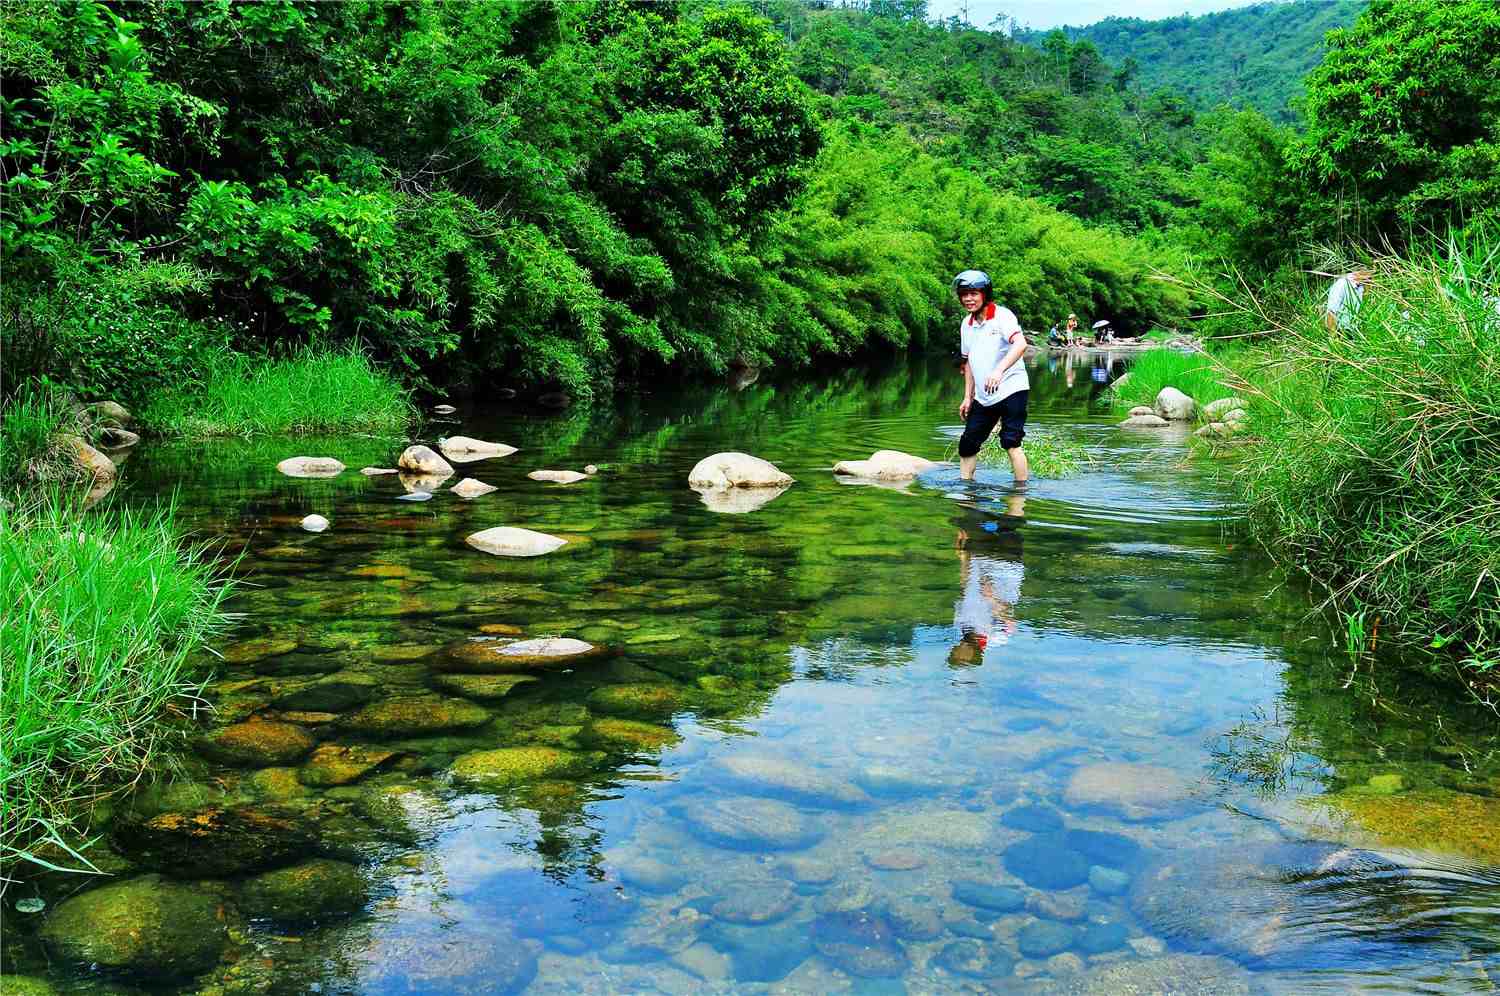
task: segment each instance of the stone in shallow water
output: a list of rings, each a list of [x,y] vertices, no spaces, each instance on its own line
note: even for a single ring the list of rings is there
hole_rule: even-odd
[[[453,436],[440,440],[439,447],[446,457],[460,463],[473,462],[485,459],[505,457],[517,452],[517,448],[501,443],[491,442],[463,436]]]
[[[891,846],[907,846],[923,844],[954,848],[979,848],[990,842],[993,834],[992,818],[985,814],[961,810],[939,809],[924,809],[919,811],[894,814],[872,828],[869,836]]]
[[[837,866],[830,862],[812,858],[790,858],[779,863],[776,867],[776,872],[801,885],[823,885],[833,881],[838,872]]]
[[[1104,966],[1069,979],[1043,981],[1033,991],[1039,996],[1250,996],[1252,977],[1248,972],[1224,958],[1186,955],[1174,955],[1165,957],[1124,961]]]
[[[1124,946],[1130,933],[1124,924],[1117,922],[1088,925],[1078,940],[1077,947],[1080,952],[1091,955],[1114,950]]]
[[[580,740],[585,743],[605,749],[643,751],[656,751],[675,745],[681,741],[681,737],[671,728],[632,720],[605,717],[595,719],[581,731]]]
[[[576,483],[586,479],[589,475],[575,471],[548,469],[540,469],[528,473],[528,478],[535,481],[564,484]]]
[[[185,812],[166,812],[140,822],[117,823],[111,836],[118,849],[142,864],[181,878],[222,877],[270,867],[310,853],[316,838],[298,812],[281,807],[237,806]]]
[[[348,953],[345,959],[359,974],[351,988],[360,992],[403,993],[490,994],[508,996],[525,991],[539,971],[535,954],[501,926],[493,924],[473,925],[446,922],[419,936],[400,931],[376,931],[373,940]]]
[[[693,798],[679,804],[674,811],[697,833],[716,846],[750,851],[773,850],[797,850],[808,847],[821,838],[822,832],[815,821],[788,805],[768,799],[745,797]]]
[[[1070,925],[1054,921],[1035,921],[1024,926],[1017,936],[1018,947],[1023,956],[1034,959],[1045,958],[1069,949],[1078,939],[1078,929]]]
[[[493,791],[509,788],[527,782],[549,778],[577,776],[587,773],[593,766],[596,757],[546,746],[525,746],[475,752],[457,758],[450,769],[454,781],[460,785]]]
[[[452,475],[453,467],[429,447],[422,445],[413,445],[404,450],[397,461],[398,468],[405,473],[424,475]]]
[[[1130,821],[1145,821],[1166,819],[1184,814],[1192,801],[1193,784],[1176,770],[1155,765],[1105,762],[1084,766],[1073,773],[1064,793],[1066,804],[1075,809],[1099,808]]]
[[[675,910],[658,910],[631,922],[622,930],[618,939],[600,952],[599,957],[606,962],[629,964],[656,961],[685,950],[697,942],[701,933],[710,921],[709,917],[692,907],[682,907]]]
[[[684,695],[680,687],[659,683],[628,683],[598,688],[587,697],[586,702],[591,710],[613,716],[648,718],[667,718],[684,706]]]
[[[713,923],[705,933],[705,939],[717,949],[729,955],[735,979],[742,983],[765,983],[781,981],[812,954],[812,945],[805,924],[787,921],[774,924],[752,927],[720,922]]]
[[[905,849],[889,849],[866,855],[865,862],[872,868],[883,871],[908,871],[923,868],[927,863],[926,858],[916,852]]]
[[[1104,831],[1073,829],[1063,833],[1063,844],[1095,864],[1117,869],[1133,867],[1139,862],[1145,850],[1137,841],[1121,834]]]
[[[675,892],[690,882],[690,876],[680,865],[667,863],[651,857],[634,856],[619,859],[615,863],[615,868],[623,882],[633,887],[650,893],[663,894]]]
[[[497,487],[485,483],[473,478],[464,478],[449,490],[460,498],[473,499],[497,491]]]
[[[1001,818],[1001,823],[1008,827],[1034,833],[1052,833],[1063,829],[1064,823],[1062,816],[1055,810],[1050,807],[1038,805],[1023,805],[1007,811]]]
[[[833,468],[833,474],[873,480],[888,481],[910,480],[937,465],[931,461],[898,451],[878,450],[865,460],[840,461]]]
[[[604,651],[595,645],[577,639],[561,637],[545,637],[523,640],[517,640],[496,636],[478,636],[455,641],[444,648],[443,659],[434,663],[445,670],[484,673],[522,673],[568,667],[580,662],[603,655]]]
[[[918,896],[896,898],[885,905],[883,912],[898,937],[910,941],[928,941],[941,936],[945,929],[941,911],[928,896]]]
[[[219,652],[224,661],[233,664],[241,664],[254,663],[271,657],[283,655],[297,649],[298,643],[294,640],[276,637],[267,637],[236,642],[223,648]]]
[[[821,914],[812,924],[813,945],[822,956],[849,974],[867,978],[893,978],[904,974],[909,966],[909,960],[893,929],[883,916],[868,910]]]
[[[1065,890],[1087,882],[1089,863],[1085,858],[1068,848],[1060,835],[1038,835],[1013,844],[1004,852],[1003,861],[1007,870],[1035,888],[1051,890]]]
[[[471,547],[496,556],[519,557],[536,557],[556,551],[568,543],[562,538],[518,527],[496,527],[469,535],[465,541]]]
[[[316,787],[328,787],[347,784],[357,780],[397,755],[395,751],[359,746],[326,744],[316,749],[299,770],[299,780],[305,785]]]
[[[796,908],[798,900],[792,886],[785,881],[772,879],[732,880],[723,884],[710,909],[711,914],[717,919],[740,924],[762,924],[781,919]]]
[[[868,795],[856,786],[804,764],[775,758],[750,755],[735,755],[718,760],[713,769],[721,777],[742,790],[787,799],[800,804],[825,807],[854,806],[871,801]]]
[[[466,698],[482,701],[495,701],[505,697],[519,685],[539,681],[535,676],[512,674],[441,674],[433,677],[433,682],[438,688]]]
[[[326,517],[316,514],[309,514],[302,519],[300,523],[300,527],[307,532],[316,533],[320,533],[327,530],[330,526],[330,522]]]
[[[365,904],[366,885],[358,869],[353,865],[329,859],[314,859],[303,863],[262,873],[247,880],[241,885],[240,906],[248,915],[288,921],[308,921],[334,919],[357,912]]]
[[[388,738],[420,735],[458,729],[469,729],[483,725],[491,719],[489,712],[467,700],[429,695],[386,699],[370,703],[341,721],[341,726],[351,731],[378,738]]]
[[[93,889],[63,901],[42,925],[38,935],[55,960],[85,969],[95,968],[156,979],[176,979],[202,972],[216,964],[227,940],[226,924],[220,916],[220,900],[189,886],[165,880],[157,875],[147,875]]]
[[[248,721],[226,726],[199,739],[196,746],[199,753],[223,764],[253,767],[263,767],[288,764],[305,756],[316,745],[316,739],[302,727],[291,724],[252,719]]]
[[[1121,895],[1129,888],[1130,876],[1126,873],[1117,869],[1107,868],[1096,865],[1089,869],[1089,885],[1099,894],[1107,896]]]
[[[1013,886],[994,884],[971,880],[961,880],[952,883],[952,894],[954,899],[967,905],[994,912],[1012,912],[1022,909],[1025,904],[1025,897],[1021,890]]]
[[[950,943],[941,950],[935,960],[936,964],[956,974],[978,979],[994,979],[1011,975],[1014,967],[1014,960],[996,945],[983,943],[974,939],[962,939]]]
[[[277,464],[277,470],[287,476],[301,478],[329,478],[339,476],[345,469],[345,465],[336,459],[327,457],[292,457],[283,460]]]
[[[380,680],[372,675],[354,671],[342,671],[327,676],[275,698],[272,703],[278,710],[291,711],[339,712],[364,704],[374,698],[381,686]]]

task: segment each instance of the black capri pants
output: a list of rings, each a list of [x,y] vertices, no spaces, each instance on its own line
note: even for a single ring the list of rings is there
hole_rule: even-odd
[[[958,452],[961,457],[971,457],[977,454],[998,423],[1001,428],[1000,442],[1003,448],[1008,450],[1020,446],[1025,435],[1024,428],[1027,412],[1029,390],[1021,390],[1013,393],[993,405],[985,406],[976,400],[971,404],[964,431],[959,441]]]

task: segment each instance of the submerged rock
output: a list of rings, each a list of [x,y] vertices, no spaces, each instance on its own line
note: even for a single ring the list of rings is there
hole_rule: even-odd
[[[403,931],[377,931],[369,942],[347,953],[344,959],[358,974],[349,987],[352,991],[376,993],[431,993],[506,996],[523,992],[537,976],[538,966],[534,951],[499,924],[474,924],[462,922],[436,924],[414,933]]]
[[[495,527],[467,536],[465,542],[471,547],[496,556],[519,557],[536,557],[553,552],[566,545],[567,541],[558,537],[518,527]]]
[[[277,463],[277,470],[284,475],[299,478],[329,478],[339,476],[346,468],[343,463],[332,457],[291,457]]]
[[[1313,803],[1352,821],[1355,832],[1382,844],[1461,855],[1500,867],[1500,798],[1442,790],[1403,791],[1400,775],[1376,775],[1366,785],[1317,798]]]
[[[298,644],[295,640],[277,637],[268,637],[241,641],[229,645],[218,651],[225,662],[233,664],[248,664],[272,657],[283,655],[297,649]]]
[[[534,481],[564,484],[576,483],[586,479],[589,475],[575,471],[544,469],[540,469],[528,473],[527,477]]]
[[[810,846],[822,837],[822,831],[812,819],[788,805],[768,799],[744,797],[694,798],[681,803],[675,811],[695,832],[714,845],[726,848],[753,851],[776,850],[799,850]]]
[[[587,697],[586,703],[591,710],[611,716],[658,718],[667,718],[684,706],[683,693],[676,686],[652,683],[629,683],[598,688]]]
[[[1193,785],[1186,777],[1172,769],[1154,765],[1113,762],[1105,762],[1084,766],[1073,773],[1063,795],[1067,805],[1075,809],[1099,808],[1131,821],[1145,821],[1165,819],[1180,815],[1187,811],[1192,800]]]
[[[480,636],[462,639],[448,645],[437,664],[444,670],[484,674],[527,673],[567,667],[604,654],[602,649],[584,641],[561,637],[546,637],[523,640],[516,640],[503,637]]]
[[[433,695],[386,699],[371,703],[343,719],[341,725],[350,730],[381,738],[421,735],[456,729],[469,729],[483,725],[492,718],[486,710],[464,699],[446,698]]]
[[[878,450],[865,460],[842,461],[834,465],[834,474],[883,481],[900,481],[909,480],[936,466],[935,462],[898,451]]]
[[[756,878],[731,880],[722,884],[710,910],[715,918],[737,924],[764,924],[780,919],[796,908],[798,901],[796,894],[790,883],[782,880]]]
[[[580,735],[580,741],[605,749],[625,749],[639,751],[654,751],[673,746],[681,741],[681,737],[671,728],[649,723],[617,718],[597,718],[585,727]]]
[[[1173,387],[1168,386],[1161,389],[1155,399],[1154,408],[1156,414],[1163,419],[1178,421],[1192,419],[1196,406],[1194,399]]]
[[[747,926],[718,921],[709,926],[704,936],[716,949],[729,955],[735,980],[741,983],[768,983],[782,980],[807,959],[814,952],[805,924],[784,920],[775,924]]]
[[[497,487],[485,483],[473,478],[464,478],[449,490],[460,498],[473,499],[497,491]]]
[[[353,865],[329,859],[314,859],[300,864],[263,873],[244,881],[240,891],[240,906],[247,915],[287,921],[318,921],[346,916],[361,910],[366,900],[366,884],[358,869]]]
[[[1005,913],[1019,911],[1025,906],[1025,896],[1020,889],[1013,886],[996,884],[972,880],[960,880],[952,884],[952,895],[954,899],[967,905],[993,912]]]
[[[716,453],[699,461],[689,473],[689,485],[696,489],[720,490],[735,488],[787,487],[795,480],[767,461],[747,454],[735,452]]]
[[[111,837],[119,850],[143,864],[179,878],[222,877],[274,866],[309,853],[315,844],[311,829],[296,812],[281,807],[242,806],[162,813],[144,821],[117,823]]]
[[[1133,415],[1117,424],[1121,427],[1134,428],[1159,428],[1169,426],[1171,422],[1154,414],[1142,414],[1140,415]]]
[[[645,856],[632,856],[619,859],[613,865],[621,880],[632,887],[656,894],[667,894],[679,890],[691,881],[691,875],[677,863],[669,863]]]
[[[272,703],[275,708],[284,711],[339,712],[364,704],[374,698],[381,687],[380,680],[372,675],[356,671],[339,671],[278,696]]]
[[[1021,954],[1027,958],[1040,959],[1049,957],[1069,949],[1077,941],[1079,934],[1077,928],[1065,923],[1048,920],[1038,920],[1030,923],[1023,927],[1017,936],[1018,947]]]
[[[867,910],[821,914],[812,925],[813,946],[822,956],[849,974],[867,978],[893,978],[904,974],[910,965],[905,950],[897,939],[893,929],[883,916]]]
[[[994,979],[1010,976],[1014,968],[1014,959],[994,944],[986,944],[974,939],[962,939],[950,943],[941,950],[935,960],[936,964],[956,974],[979,979]]]
[[[301,767],[298,777],[302,784],[315,787],[328,787],[352,783],[396,756],[398,752],[370,747],[326,744],[317,748]]]
[[[1052,833],[1063,829],[1064,823],[1062,816],[1053,808],[1034,804],[1016,807],[1003,814],[1000,822],[1007,827],[1035,833]]]
[[[440,674],[433,677],[433,683],[442,690],[467,698],[482,701],[495,701],[505,697],[518,686],[539,680],[535,676],[510,674]]]
[[[1251,974],[1225,958],[1188,955],[1173,955],[1142,960],[1129,960],[1106,965],[1067,980],[1047,980],[1035,983],[1023,992],[1037,996],[1249,996],[1253,991]]]
[[[301,727],[292,724],[252,719],[245,722],[229,725],[200,738],[197,743],[198,752],[220,763],[242,766],[263,767],[288,764],[296,761],[309,753],[316,745],[316,738]]]
[[[457,462],[466,463],[486,459],[505,457],[517,452],[517,448],[506,444],[486,441],[463,436],[454,436],[439,440],[439,447],[445,456]]]
[[[178,979],[204,972],[216,964],[227,942],[227,930],[217,898],[192,887],[163,879],[157,875],[146,875],[90,890],[66,900],[49,916],[38,935],[56,960],[81,968],[97,968],[153,979]]]
[[[1002,858],[1005,868],[1024,882],[1036,888],[1050,890],[1066,890],[1087,882],[1090,864],[1083,856],[1068,848],[1062,835],[1039,835],[1019,841],[1007,848]]]
[[[591,770],[596,759],[591,756],[545,746],[525,746],[475,752],[457,758],[450,769],[454,781],[461,785],[492,791],[506,789],[526,782],[549,778],[581,776]]]
[[[767,757],[736,755],[720,759],[713,768],[723,779],[745,791],[786,799],[806,805],[841,807],[862,805],[871,801],[868,795],[856,786],[804,764]]]

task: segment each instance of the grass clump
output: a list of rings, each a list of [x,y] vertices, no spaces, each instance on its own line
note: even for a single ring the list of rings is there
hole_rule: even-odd
[[[28,481],[51,479],[63,476],[65,464],[53,458],[53,435],[73,428],[73,420],[61,395],[45,384],[38,387],[24,387],[5,402],[0,417],[0,485],[9,490]]]
[[[1123,383],[1117,383],[1112,392],[1112,405],[1121,414],[1138,405],[1152,406],[1161,389],[1171,386],[1193,398],[1201,406],[1239,392],[1232,385],[1236,381],[1224,359],[1201,351],[1187,352],[1169,348],[1155,348],[1141,353],[1133,359]]]
[[[1040,434],[1034,429],[1029,429],[1023,445],[1032,475],[1038,477],[1057,479],[1075,476],[1094,463],[1095,459],[1084,446],[1072,439],[1050,434]],[[978,465],[1010,468],[1009,457],[996,432],[985,441],[977,455]],[[947,462],[956,462],[958,458],[956,440],[948,449],[944,458]]]
[[[289,357],[269,360],[232,354],[217,362],[200,385],[168,389],[149,401],[142,415],[144,423],[164,434],[189,437],[332,432],[400,432],[415,412],[407,393],[394,378],[376,367],[359,351],[310,348]]]
[[[1405,258],[1390,256],[1375,261],[1376,279],[1354,327],[1330,334],[1311,305],[1275,330],[1274,347],[1247,369],[1251,423],[1256,440],[1233,470],[1257,533],[1276,552],[1332,588],[1341,605],[1368,621],[1369,642],[1393,637],[1447,651],[1437,660],[1454,662],[1476,689],[1495,688],[1500,675],[1500,279],[1496,279],[1500,246],[1490,233]]]
[[[36,845],[48,841],[64,848],[71,819],[82,804],[139,773],[149,761],[163,733],[158,721],[164,707],[190,683],[189,656],[220,627],[219,605],[227,588],[201,547],[186,547],[173,525],[170,508],[83,513],[58,489],[31,496],[16,508],[0,505],[0,697],[0,856],[6,863],[31,857]]]

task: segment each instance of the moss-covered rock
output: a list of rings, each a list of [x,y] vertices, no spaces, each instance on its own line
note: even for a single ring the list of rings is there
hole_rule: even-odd
[[[280,802],[307,796],[310,791],[299,781],[297,769],[289,767],[271,767],[260,769],[249,775],[244,782],[245,787],[260,800],[271,802]]]
[[[607,750],[656,751],[670,747],[680,742],[681,738],[673,729],[654,724],[619,718],[598,718],[582,729],[578,739],[585,744]]]
[[[62,902],[38,933],[55,959],[81,967],[95,966],[110,971],[159,979],[176,979],[205,971],[217,962],[228,938],[218,898],[194,888],[165,880],[159,875],[148,875],[94,889]]]
[[[682,689],[671,685],[656,683],[629,683],[598,688],[589,695],[586,701],[589,708],[604,715],[632,718],[665,718],[684,707],[685,701]]]
[[[128,821],[117,824],[112,837],[119,850],[146,865],[180,878],[221,877],[275,866],[311,852],[315,841],[314,834],[298,813],[283,808],[246,806],[163,813],[142,821]]]
[[[380,689],[380,680],[372,675],[356,671],[341,671],[316,680],[311,683],[276,697],[272,703],[277,709],[285,711],[342,712],[362,705],[372,700]]]
[[[365,787],[354,804],[355,812],[389,838],[397,842],[413,846],[436,835],[451,814],[443,802],[430,792],[416,785],[398,784]]]
[[[293,763],[308,754],[316,744],[316,739],[306,730],[293,724],[252,719],[245,722],[233,724],[212,732],[199,739],[197,746],[198,752],[223,764],[251,767],[263,767]]]
[[[221,649],[219,653],[228,664],[247,664],[289,653],[297,648],[297,641],[291,639],[272,637],[267,637],[236,642]]]
[[[493,791],[509,788],[526,782],[552,778],[583,775],[591,769],[595,759],[590,756],[546,746],[525,746],[475,752],[457,758],[450,769],[455,782],[464,786]]]
[[[443,690],[463,697],[480,701],[495,701],[503,698],[520,685],[539,681],[535,676],[515,674],[440,674],[433,677],[433,684]]]
[[[396,751],[364,746],[324,744],[316,749],[299,770],[298,778],[305,786],[326,787],[344,785],[357,780],[396,756]]]
[[[414,696],[387,699],[371,703],[345,718],[341,724],[346,729],[377,738],[387,738],[428,734],[450,730],[475,728],[489,721],[490,715],[486,710],[468,700],[435,696]]]
[[[1321,797],[1318,802],[1352,819],[1359,829],[1386,845],[1457,854],[1481,860],[1492,865],[1500,865],[1500,799],[1443,790],[1424,790],[1396,794],[1360,793],[1342,793]]]
[[[557,637],[547,637],[519,640],[496,636],[479,636],[456,641],[444,648],[444,653],[434,662],[440,670],[463,673],[527,673],[573,667],[584,661],[601,657],[606,653],[601,647],[576,639]]]
[[[299,864],[262,873],[245,881],[240,889],[240,907],[247,915],[289,921],[307,921],[331,919],[352,914],[362,908],[367,898],[367,887],[363,877],[355,866],[344,862],[325,859],[314,859]]]

